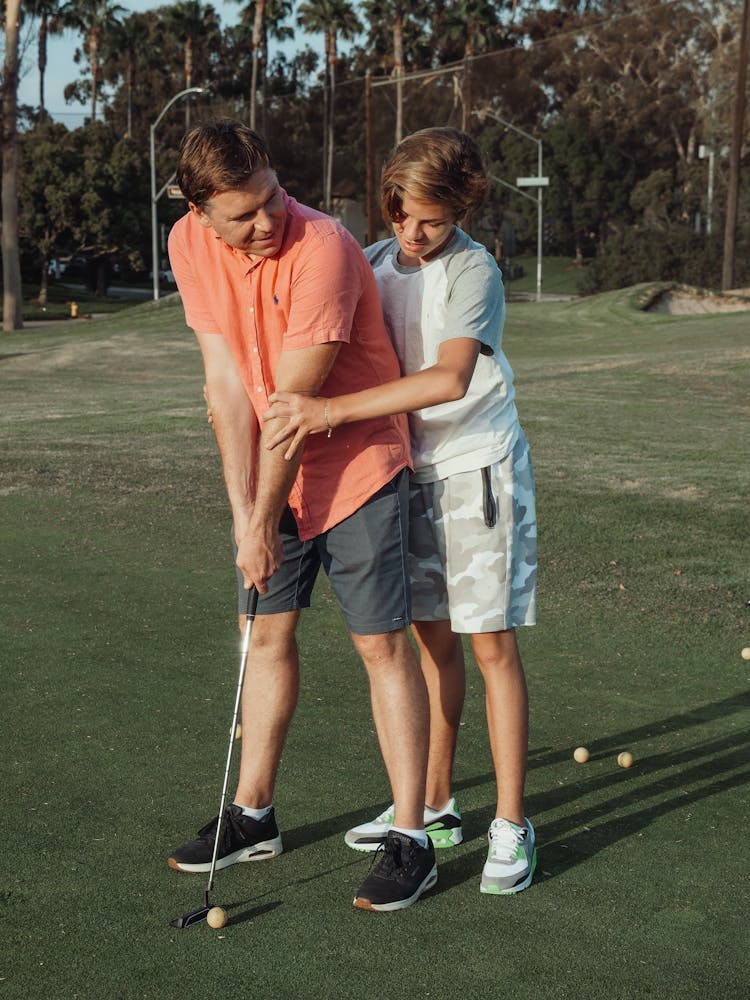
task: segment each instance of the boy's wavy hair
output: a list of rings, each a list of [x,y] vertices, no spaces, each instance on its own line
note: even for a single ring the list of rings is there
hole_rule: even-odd
[[[201,209],[216,192],[235,190],[244,186],[255,171],[273,166],[268,146],[262,136],[241,123],[226,118],[215,122],[198,126],[192,129],[183,137],[176,179],[185,198]]]
[[[398,144],[383,169],[381,177],[381,209],[387,225],[397,220],[401,211],[404,194],[419,201],[440,203],[449,206],[455,219],[460,220],[469,212],[478,208],[485,199],[489,184],[483,159],[476,143],[465,133],[449,127],[437,127],[420,130],[409,135]]]

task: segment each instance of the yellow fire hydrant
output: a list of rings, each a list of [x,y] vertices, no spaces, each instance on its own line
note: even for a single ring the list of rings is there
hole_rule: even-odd
[[[70,318],[78,318],[78,302],[70,302]]]

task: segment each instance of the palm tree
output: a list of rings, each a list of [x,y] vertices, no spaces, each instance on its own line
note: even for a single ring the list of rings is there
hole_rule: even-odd
[[[396,81],[396,119],[395,142],[399,143],[403,135],[403,87],[401,79],[405,66],[405,29],[410,25],[412,18],[424,16],[429,12],[429,5],[423,0],[364,0],[362,6],[370,22],[369,41],[374,42],[382,35],[385,26],[391,26],[393,58],[393,76]]]
[[[487,0],[458,0],[446,19],[446,35],[450,38],[463,39],[464,75],[462,101],[463,105],[462,126],[463,130],[469,130],[471,121],[472,89],[471,77],[472,57],[477,49],[485,50],[491,47],[491,42],[499,33],[497,5]]]
[[[18,236],[18,144],[17,121],[17,92],[18,88],[20,0],[5,0],[5,50],[2,83],[3,110],[2,123],[2,231],[3,285],[3,329],[7,331],[22,328],[22,293]]]
[[[362,30],[362,26],[351,3],[346,0],[308,0],[298,6],[298,22],[306,33],[323,33],[326,58],[326,74],[324,78],[324,140],[323,145],[324,207],[327,212],[331,212],[332,202],[332,178],[334,143],[335,71],[337,56],[337,42],[338,36],[348,41]]]
[[[262,109],[263,119],[262,132],[266,132],[266,114],[267,110],[266,91],[266,76],[265,69],[268,64],[268,39],[269,31],[276,40],[283,40],[293,37],[293,29],[283,23],[292,12],[292,0],[252,0],[241,12],[243,22],[252,24],[251,48],[252,52],[252,69],[250,95],[250,127],[256,129],[258,76],[260,64],[264,69],[262,86],[263,92]]]
[[[215,9],[211,4],[204,4],[198,0],[182,0],[170,8],[166,8],[167,16],[172,29],[184,45],[184,62],[185,88],[193,87],[193,78],[194,56],[196,44],[200,39],[205,39],[210,43],[216,39],[219,33],[219,19]],[[190,99],[185,101],[185,130],[190,128]]]
[[[91,122],[96,121],[96,107],[98,95],[100,68],[100,55],[103,39],[120,21],[121,16],[127,13],[124,7],[109,0],[67,0],[60,9],[60,15],[66,24],[76,28],[84,35],[85,46],[88,50],[88,58],[91,77]]]
[[[137,66],[147,52],[152,61],[158,54],[154,49],[153,38],[147,14],[133,13],[125,20],[115,25],[108,35],[105,50],[105,72],[110,79],[118,80],[124,77],[126,92],[127,117],[126,138],[132,138],[133,130],[133,97]]]
[[[27,11],[34,17],[39,19],[38,42],[39,98],[39,119],[42,120],[45,116],[45,76],[47,65],[47,40],[49,35],[61,34],[66,25],[62,13],[63,4],[58,0],[29,0],[25,5]]]

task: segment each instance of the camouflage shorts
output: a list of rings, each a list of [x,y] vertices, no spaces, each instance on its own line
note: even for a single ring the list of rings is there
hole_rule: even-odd
[[[491,466],[428,484],[411,484],[409,565],[411,580],[414,621],[450,620],[453,631],[461,633],[488,632],[535,624],[536,600],[537,554],[534,475],[528,446],[522,432],[513,450],[505,459]]]

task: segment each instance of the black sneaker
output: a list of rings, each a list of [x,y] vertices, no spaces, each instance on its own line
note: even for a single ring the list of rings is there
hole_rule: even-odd
[[[244,815],[240,807],[234,804],[226,807],[221,827],[221,837],[217,854],[216,871],[240,862],[270,859],[280,854],[283,850],[281,837],[276,823],[273,807],[265,818],[259,821]],[[218,815],[199,831],[196,839],[177,848],[168,859],[169,866],[182,872],[201,873],[210,871],[216,837]]]
[[[389,830],[383,845],[379,848],[367,877],[360,887],[354,900],[354,907],[379,911],[390,911],[405,908],[417,901],[421,894],[435,885],[437,881],[437,871],[434,848],[430,840],[426,848],[410,837],[395,830]]]

